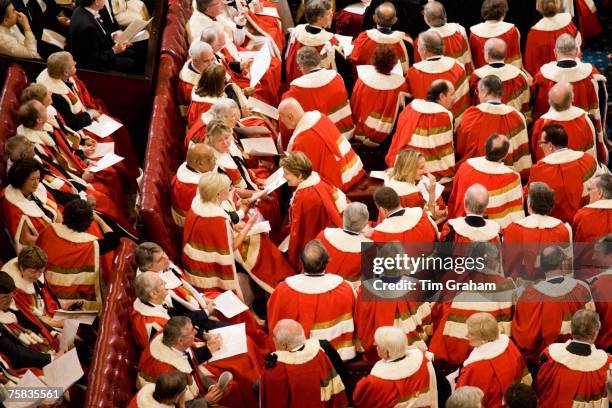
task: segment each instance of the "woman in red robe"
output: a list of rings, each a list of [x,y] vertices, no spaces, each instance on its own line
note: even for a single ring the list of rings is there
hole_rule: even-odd
[[[187,113],[187,127],[189,128],[195,124],[202,116],[206,112],[211,109],[214,104],[223,97],[225,97],[225,70],[222,65],[217,64],[213,64],[204,71],[200,77],[197,86],[193,88],[190,104]]]

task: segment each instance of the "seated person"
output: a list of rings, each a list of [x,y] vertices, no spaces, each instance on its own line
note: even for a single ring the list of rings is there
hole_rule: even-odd
[[[187,127],[189,128],[195,124],[197,120],[217,102],[222,98],[226,97],[225,90],[226,85],[225,80],[226,73],[224,67],[218,64],[213,64],[203,71],[198,81],[197,86],[194,86],[191,95],[191,101],[187,113]]]
[[[446,408],[482,408],[481,402],[484,396],[484,394],[480,388],[471,386],[464,386],[456,389],[448,399],[446,403]]]
[[[22,13],[27,16],[33,33],[37,41],[37,46],[39,54],[44,58],[54,52],[60,51],[63,49],[54,44],[49,43],[43,35],[43,31],[52,31],[66,38],[70,21],[70,12],[61,7],[54,0],[43,0],[31,2],[26,0],[14,0],[13,4],[18,12]]]
[[[140,20],[147,21],[150,17],[149,12],[144,2],[140,0],[112,0],[112,8],[113,14],[119,26],[126,27],[134,21]]]
[[[185,407],[185,399],[187,392],[187,379],[183,372],[177,371],[169,371],[159,375],[154,383],[150,383],[143,386],[131,400],[127,408],[142,408],[165,407]],[[208,399],[203,400],[207,407],[208,402],[214,402],[221,398],[222,393],[217,384],[213,384],[210,389]],[[195,399],[193,404],[197,407],[200,399]]]
[[[29,22],[25,14],[17,12],[11,0],[0,0],[0,54],[18,58],[40,59],[41,58],[37,50],[37,43]]]
[[[188,54],[189,58],[183,66],[179,74],[177,89],[177,96],[180,106],[182,115],[186,115],[186,110],[190,103],[193,88],[197,86],[201,75],[207,68],[215,62],[215,56],[212,47],[207,43],[203,41],[195,41],[190,46]]]

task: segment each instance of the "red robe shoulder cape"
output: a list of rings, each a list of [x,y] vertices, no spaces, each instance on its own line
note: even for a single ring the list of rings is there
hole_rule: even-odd
[[[494,133],[503,134],[509,139],[510,145],[508,154],[504,160],[504,163],[520,173],[522,178],[527,178],[532,164],[530,152],[526,121],[523,115],[513,108],[505,104],[482,103],[466,110],[460,124],[457,129],[455,152],[458,158],[457,167],[468,159],[474,157],[484,156],[486,140]]]
[[[427,203],[423,194],[414,182],[400,181],[390,177],[391,172],[394,168],[391,168],[386,171],[384,181],[383,179],[384,186],[392,188],[400,197],[400,206],[404,208],[416,207],[420,208],[424,208]],[[444,209],[445,205],[441,195],[436,200],[436,205]],[[382,222],[382,214],[379,214],[378,223]]]
[[[284,283],[279,284],[271,296],[268,303],[268,325],[272,330],[280,319],[292,319],[298,321],[303,327],[307,338],[328,340],[337,351],[343,360],[349,360],[355,357],[356,353],[355,348],[353,313],[355,302],[355,296],[351,285],[344,281],[340,276],[326,273],[321,276],[297,275],[287,278]]]
[[[444,55],[451,58],[455,59],[463,65],[468,75],[471,74],[474,68],[472,60],[472,56],[465,28],[456,23],[447,23],[442,26],[429,28],[427,31],[435,31],[439,33],[442,38],[444,47]],[[414,46],[415,62],[421,61],[420,55],[418,52],[418,38],[416,38]]]
[[[195,92],[196,88],[194,87],[192,91],[191,97],[191,101],[188,108],[187,113],[187,127],[190,128],[195,125],[202,116],[204,114],[210,110],[215,104],[222,99],[225,95],[219,97],[207,96],[200,96]]]
[[[437,241],[439,233],[436,224],[422,208],[416,208],[403,208],[404,215],[387,217],[379,224],[374,229],[371,238],[374,242],[389,242],[412,243],[432,243]]]
[[[170,318],[166,309],[161,305],[149,305],[145,304],[138,299],[136,299],[130,312],[130,318],[132,330],[134,336],[134,340],[141,350],[145,350],[149,344],[150,340],[158,333],[162,331],[163,327]]]
[[[0,324],[6,332],[3,335],[7,332],[11,334],[23,347],[42,353],[53,354],[60,349],[58,342],[45,325],[37,316],[27,310],[20,309],[13,302],[6,311],[0,311]],[[21,313],[21,319],[25,318],[27,321],[20,320],[15,313]],[[13,362],[14,366],[19,362]],[[1,361],[3,356],[0,356]]]
[[[543,363],[538,373],[534,388],[537,393],[540,407],[545,408],[570,407],[574,408],[583,407],[605,407],[608,403],[606,381],[610,364],[612,364],[612,357],[602,350],[597,349],[591,344],[591,354],[587,356],[581,356],[571,353],[566,348],[572,341],[552,344],[544,351],[547,361]]]
[[[525,48],[524,65],[526,69],[532,76],[536,74],[542,65],[555,60],[554,49],[557,38],[563,34],[569,34],[575,37],[579,35],[578,31],[572,20],[572,16],[568,13],[559,13],[552,17],[544,17],[533,26],[528,33]]]
[[[438,79],[445,79],[454,84],[456,100],[451,110],[456,124],[460,122],[463,112],[470,106],[469,83],[469,78],[463,65],[452,58],[444,56],[436,56],[414,64],[409,70],[407,74],[407,80],[409,87],[409,91],[415,99],[425,99],[429,88],[432,82]]]
[[[437,407],[437,389],[434,368],[428,356],[423,351],[410,349],[402,359],[390,361],[383,360],[376,362],[369,375],[359,381],[353,394],[353,401],[356,408],[411,406],[420,407]]]
[[[321,55],[321,67],[336,70],[335,53],[339,46],[338,41],[333,33],[329,32],[323,28],[318,34],[309,33],[306,29],[306,24],[300,24],[293,29],[290,36],[285,56],[286,82],[290,83],[295,79],[302,75],[297,63],[297,54],[300,49],[305,46],[310,46],[316,48]]]
[[[375,146],[386,140],[395,125],[400,107],[404,107],[405,99],[408,95],[408,88],[404,77],[396,74],[384,75],[376,72],[373,66],[365,65],[357,69],[358,77],[353,89],[351,100],[351,107],[355,129],[355,139],[365,141],[369,144]]]
[[[465,215],[464,198],[466,190],[474,184],[481,184],[489,191],[489,202],[486,211],[489,220],[496,221],[503,229],[513,221],[524,218],[523,199],[523,192],[519,173],[502,163],[489,161],[484,157],[474,157],[464,162],[459,168],[454,178],[451,194],[448,204],[448,218],[456,218]]]
[[[485,242],[498,243],[500,242],[499,235],[501,228],[497,222],[486,220],[486,224],[482,227],[475,227],[468,225],[463,216],[458,218],[450,219],[444,226],[440,234],[440,240],[445,242],[445,239],[450,232],[452,227],[455,233],[453,242],[461,244],[472,242]]]
[[[451,177],[454,173],[455,161],[453,145],[453,115],[442,106],[434,102],[430,102],[420,99],[414,99],[400,114],[398,120],[397,127],[392,139],[391,145],[385,158],[386,164],[390,167],[394,166],[397,154],[404,149],[413,149],[419,151],[425,156],[428,171],[442,177]]]
[[[287,407],[298,408],[338,408],[348,406],[348,400],[345,392],[345,388],[340,377],[336,372],[328,357],[320,347],[318,340],[314,339],[309,339],[302,350],[294,351],[275,351],[271,356],[275,361],[273,366],[266,368],[261,379],[260,396],[260,407],[265,408]]]
[[[187,115],[187,109],[190,105],[193,88],[197,86],[201,74],[195,71],[192,65],[192,60],[189,58],[184,64],[179,73],[178,83],[176,89],[180,112],[183,117]]]
[[[333,123],[327,116],[317,111],[312,111],[306,113],[297,125],[287,147],[288,152],[301,151],[312,161],[312,169],[333,185],[345,191],[357,183],[365,174],[361,160],[355,152],[346,138],[342,136]]]
[[[329,254],[330,259],[325,271],[329,273],[336,274],[342,277],[347,281],[357,283],[361,277],[361,259],[362,245],[373,241],[359,234],[349,234],[341,228],[326,228],[318,234],[316,238],[325,246]]]
[[[567,149],[563,149],[546,156],[532,167],[529,179],[529,183],[540,181],[549,185],[555,192],[555,205],[550,215],[565,222],[571,222],[576,212],[588,202],[587,185],[596,172],[596,161],[591,155]]]
[[[484,46],[487,40],[494,38],[498,38],[504,41],[507,47],[505,62],[513,65],[518,68],[522,68],[522,58],[520,46],[520,33],[514,24],[503,21],[497,21],[489,20],[470,27],[470,35],[469,42],[473,60],[474,66],[477,69],[487,64],[485,59]]]
[[[198,183],[203,173],[197,173],[187,168],[186,162],[185,162],[179,166],[176,174],[173,178],[171,184],[171,192],[172,214],[173,219],[176,224],[181,227],[184,225],[186,215],[191,207],[192,199],[197,195]]]
[[[589,204],[577,211],[574,217],[572,225],[575,236],[575,242],[592,242],[605,235],[612,232],[612,199],[603,199],[596,202]]]
[[[578,21],[578,27],[582,36],[587,39],[597,35],[602,32],[602,28],[597,13],[597,9],[593,0],[576,0],[574,3],[575,8],[574,8]],[[610,6],[604,5],[605,8]]]
[[[571,278],[565,277],[561,283],[552,283],[546,280],[529,287],[523,293],[516,304],[512,324],[512,334],[513,338],[526,360],[535,362],[546,347],[557,341],[564,341],[571,337],[571,319],[574,312],[581,309],[596,310],[588,287],[584,282]]]
[[[318,174],[314,172],[296,188],[289,211],[290,220],[289,231],[289,243],[287,257],[293,267],[299,269],[301,252],[306,243],[315,238],[320,231],[327,227],[339,227],[343,226],[341,214],[348,203],[345,196],[340,190],[321,180]]]
[[[612,284],[612,269],[609,269],[599,274],[591,281],[590,286],[595,303],[596,311],[600,317],[602,324],[595,344],[600,348],[606,350],[612,349],[612,328],[609,323],[612,322],[612,302],[610,302],[610,293],[609,289]]]
[[[409,63],[408,52],[405,45],[405,41],[412,43],[412,39],[406,33],[399,31],[394,31],[390,34],[383,33],[375,28],[360,33],[353,41],[353,49],[349,57],[350,61],[354,66],[367,65],[372,64],[372,59],[375,50],[379,45],[384,44],[392,48],[400,63],[404,73],[409,69]]]
[[[479,388],[485,393],[481,403],[483,407],[500,408],[504,405],[503,400],[505,392],[510,385],[517,383],[523,383],[531,386],[532,378],[518,349],[507,335],[501,334],[498,339],[473,349],[468,358],[463,364],[456,386],[474,386]]]

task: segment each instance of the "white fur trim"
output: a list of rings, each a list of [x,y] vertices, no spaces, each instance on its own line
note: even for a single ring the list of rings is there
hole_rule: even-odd
[[[291,138],[288,144],[287,151],[292,151],[292,146],[295,139],[299,134],[311,128],[319,121],[321,117],[321,113],[318,111],[310,111],[305,113],[296,126],[294,130]]]
[[[320,177],[317,173],[313,171],[310,176],[301,182],[299,184],[296,188],[294,195],[300,190],[306,188],[310,187],[314,187],[316,185],[321,181]]]
[[[300,24],[294,28],[291,32],[291,37],[290,42],[297,40],[300,43],[306,46],[310,46],[315,47],[323,45],[330,42],[334,38],[334,34],[327,31],[328,30],[322,29],[318,34],[313,34],[306,31],[306,24]]]
[[[421,366],[425,358],[424,354],[421,350],[413,349],[408,349],[405,356],[402,360],[393,362],[391,361],[379,360],[373,367],[370,374],[378,378],[385,380],[400,380],[412,376]]]
[[[431,27],[426,31],[435,31],[439,33],[443,38],[451,36],[458,32],[463,35],[465,31],[463,27],[456,23],[447,23],[442,26],[438,27]]]
[[[378,73],[372,65],[361,65],[357,67],[357,73],[360,80],[366,85],[371,88],[379,90],[390,90],[397,89],[405,83],[405,79],[403,76],[392,73],[388,75]]]
[[[192,203],[191,207],[195,214],[201,217],[207,218],[218,217],[224,218],[228,221],[230,218],[223,208],[218,205],[209,202],[203,203],[197,194]]]
[[[555,165],[569,163],[577,160],[583,157],[585,153],[580,151],[576,151],[569,149],[564,149],[552,153],[549,155],[541,159],[542,162],[552,165]]]
[[[332,246],[340,251],[348,253],[361,253],[361,243],[373,242],[371,240],[361,235],[352,235],[347,233],[340,228],[325,228],[323,232],[324,237]]]
[[[563,282],[557,284],[551,283],[546,280],[539,282],[533,286],[536,290],[547,296],[552,297],[558,297],[563,296],[569,293],[574,290],[577,285],[581,285],[585,287],[590,294],[588,286],[584,282],[568,277],[564,277]]]
[[[499,162],[493,162],[488,160],[484,157],[475,157],[467,160],[467,163],[472,167],[478,171],[482,172],[482,173],[499,175],[502,174],[509,174],[513,173],[518,175],[518,173],[508,166],[503,163]]]
[[[530,229],[546,229],[553,228],[560,224],[561,224],[561,220],[556,218],[545,215],[536,214],[532,214],[522,219],[514,222],[517,224]]]
[[[447,222],[454,228],[457,233],[476,242],[483,241],[488,241],[498,236],[501,227],[498,223],[487,220],[485,226],[481,227],[475,227],[468,225],[465,221],[464,216],[459,218],[452,219]]]
[[[517,110],[506,104],[481,103],[475,107],[482,112],[494,115],[506,115]]]
[[[35,292],[34,284],[25,280],[22,275],[18,267],[17,258],[13,258],[2,266],[1,270],[5,272],[13,278],[16,287],[26,293],[31,295],[36,293]]]
[[[488,20],[482,23],[476,24],[470,28],[470,32],[482,38],[489,38],[498,37],[504,34],[510,30],[515,27],[514,24],[503,21]]]
[[[548,112],[540,117],[544,119],[562,122],[563,121],[570,121],[579,118],[579,117],[587,115],[587,112],[580,108],[576,106],[571,106],[570,108],[564,111],[557,111],[551,107]]]
[[[299,87],[304,88],[320,88],[325,86],[332,82],[339,74],[334,70],[326,69],[321,69],[304,75],[293,80],[290,85]]]
[[[176,174],[177,180],[183,183],[188,184],[199,184],[200,179],[204,173],[198,173],[191,170],[187,168],[187,162],[183,162],[179,167]]]
[[[137,407],[140,408],[172,408],[176,405],[169,405],[160,403],[153,398],[153,393],[155,390],[155,383],[146,383],[140,390],[137,395],[136,399]]]
[[[302,274],[291,276],[286,278],[285,281],[289,287],[298,292],[306,294],[320,294],[332,291],[344,282],[344,279],[339,275],[325,273],[323,276],[310,276]]]
[[[167,346],[162,343],[162,335],[158,335],[150,342],[149,350],[152,357],[161,362],[171,365],[181,372],[189,374],[193,374],[193,371],[185,355]]]
[[[42,130],[38,130],[24,127],[23,125],[19,125],[17,129],[17,134],[25,137],[31,142],[37,144],[42,144],[46,146],[55,147],[56,143],[48,133],[53,131],[53,127],[49,124],[45,123]]]
[[[38,218],[41,217],[50,224],[53,220],[48,219],[44,212],[32,201],[26,199],[21,190],[15,188],[8,184],[4,191],[5,198],[12,204],[19,208],[26,216]],[[56,210],[46,205],[47,199],[47,193],[46,189],[42,183],[39,184],[34,194],[43,204],[44,207],[49,210],[55,215],[58,214]]]
[[[192,85],[197,86],[198,83],[201,76],[201,73],[194,72],[189,66],[192,61],[190,57],[184,64],[179,74],[179,79]]]
[[[510,340],[508,336],[504,334],[500,334],[498,339],[484,344],[473,349],[468,357],[464,362],[463,365],[465,367],[476,362],[485,360],[489,360],[499,356],[508,348]]]
[[[588,205],[584,206],[588,208],[599,209],[612,209],[612,199],[602,199]]]
[[[537,30],[544,31],[555,31],[565,27],[571,23],[572,17],[569,13],[559,13],[551,17],[544,17],[535,24],[532,28]]]
[[[381,32],[377,29],[371,29],[366,31],[366,36],[373,41],[379,44],[395,44],[399,42],[404,40],[408,41],[404,32],[398,31],[394,31],[390,34],[386,34]]]
[[[454,65],[458,63],[455,59],[448,57],[444,56],[440,56],[438,60],[433,60],[427,59],[414,64],[414,68],[420,71],[431,74],[438,74],[446,72],[453,68]]]
[[[601,369],[608,361],[608,356],[605,351],[597,349],[594,345],[590,344],[591,350],[591,354],[588,356],[582,356],[570,353],[566,348],[572,340],[569,340],[564,343],[554,343],[549,346],[548,350],[551,357],[554,361],[574,371],[587,372],[592,372]]]
[[[390,178],[389,173],[390,172],[386,172],[384,178],[383,183],[384,181],[384,186],[392,188],[400,197],[415,193],[420,191],[414,183],[404,181],[400,181]]]
[[[385,218],[380,224],[375,227],[375,230],[384,233],[402,233],[410,230],[416,226],[420,221],[423,215],[423,208],[404,208],[404,215]]]
[[[51,226],[56,234],[61,238],[68,241],[75,243],[86,243],[96,241],[99,239],[97,237],[89,233],[83,232],[78,232],[71,229],[65,225],[57,223],[53,223]]]
[[[558,67],[556,60],[543,65],[540,69],[541,74],[548,79],[555,82],[566,81],[571,83],[583,80],[589,77],[593,74],[592,65],[588,63],[584,63],[580,61],[577,61],[578,65],[570,68],[564,68]]]
[[[227,96],[224,93],[221,97],[203,96],[199,96],[196,92],[196,86],[192,91],[191,98],[192,102],[196,102],[207,103],[213,105],[221,100]]]
[[[419,99],[414,99],[410,104],[411,108],[420,113],[428,114],[432,114],[445,112],[450,114],[450,111],[445,108],[441,105],[437,103]]]
[[[530,81],[526,74],[521,70],[515,66],[511,64],[504,64],[502,67],[496,68],[489,65],[485,65],[475,70],[474,73],[481,79],[489,75],[494,75],[500,78],[502,82],[508,81],[513,79],[520,75],[524,77],[529,85]]]
[[[133,304],[133,309],[140,314],[144,316],[151,317],[156,317],[163,318],[169,320],[170,318],[168,312],[164,309],[162,305],[154,305],[153,307],[145,304],[139,299],[136,299]]]
[[[277,357],[279,362],[286,364],[293,365],[297,365],[304,364],[310,361],[316,357],[319,352],[320,348],[320,342],[316,339],[309,339],[305,341],[303,350],[291,352],[289,351],[275,351],[274,353]]]

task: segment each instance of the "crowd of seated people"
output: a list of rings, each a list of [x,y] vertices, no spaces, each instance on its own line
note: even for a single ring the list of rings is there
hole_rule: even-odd
[[[0,0],[0,52],[17,57],[46,59],[46,68],[20,93],[18,106],[10,115],[18,130],[5,142],[7,176],[0,197],[0,213],[15,257],[1,266],[0,295],[0,386],[12,388],[28,370],[42,378],[42,368],[75,348],[86,374],[100,319],[80,328],[73,345],[66,346],[63,335],[67,312],[104,316],[108,279],[121,238],[134,241],[136,267],[129,319],[138,356],[130,408],[181,407],[492,407],[595,408],[607,406],[612,375],[612,316],[609,312],[612,256],[612,177],[609,166],[605,78],[580,56],[587,40],[599,32],[591,0],[542,0],[530,6],[543,17],[526,32],[518,21],[508,22],[516,4],[504,0],[483,0],[480,23],[447,12],[448,1],[335,3],[329,0],[305,0],[290,27],[284,0],[196,0],[185,29],[188,57],[175,73],[176,114],[182,121],[171,159],[175,166],[159,197],[180,236],[172,255],[164,243],[138,233],[133,201],[138,192],[139,165],[127,131],[76,75],[76,67],[135,72],[142,68],[142,43],[116,42],[130,22],[149,19],[151,5],[138,0],[81,0],[75,9],[64,8],[50,0]],[[386,260],[407,257],[438,260],[483,259],[482,266],[452,267],[394,264],[376,272],[369,263],[371,254]],[[85,382],[82,378],[66,391],[66,404],[79,407]],[[66,52],[45,42],[49,29],[66,36]],[[113,133],[100,135],[100,125],[116,121]],[[108,165],[112,152],[124,159]],[[422,11],[417,24],[412,11]]]

